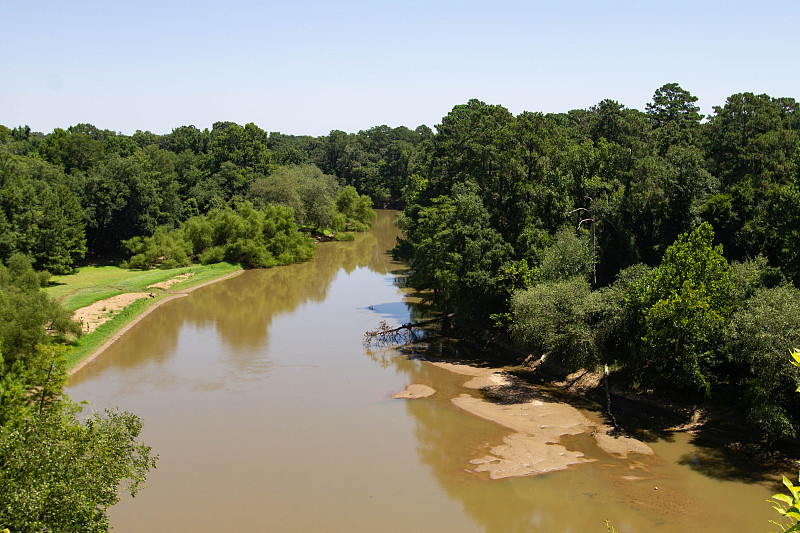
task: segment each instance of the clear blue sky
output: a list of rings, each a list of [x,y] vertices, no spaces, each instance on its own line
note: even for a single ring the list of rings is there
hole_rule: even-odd
[[[698,103],[706,115],[733,93],[748,91],[800,98],[800,1],[621,1],[617,2],[547,1],[353,1],[139,1],[135,2],[0,0],[0,81],[0,124],[12,127],[23,124],[44,132],[82,122],[129,134],[138,129],[168,134],[176,126],[192,124],[202,129],[218,121],[253,122],[265,130],[294,134],[324,135],[334,128],[352,132],[378,125],[435,126],[452,107],[473,98],[504,106],[515,114],[525,111],[557,112],[590,107],[606,97],[641,111],[659,86],[675,81],[700,99]]]

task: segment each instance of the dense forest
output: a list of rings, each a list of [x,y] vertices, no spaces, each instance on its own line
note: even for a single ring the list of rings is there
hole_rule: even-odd
[[[356,133],[335,132],[319,137],[270,134],[253,124],[215,123],[209,131],[183,125],[164,135],[138,131],[131,136],[82,124],[44,134],[24,126],[0,127],[0,458],[2,465],[1,520],[34,529],[71,530],[70,524],[93,524],[84,530],[107,530],[106,508],[117,500],[114,488],[125,479],[135,493],[154,461],[149,448],[137,442],[142,423],[131,413],[109,412],[79,423],[76,408],[64,397],[63,340],[79,332],[63,311],[40,290],[50,274],[67,273],[85,262],[116,260],[131,268],[173,267],[193,262],[231,261],[255,268],[303,261],[313,254],[312,237],[344,239],[372,224],[373,206],[401,208],[398,222],[405,233],[393,253],[412,267],[408,281],[446,321],[445,328],[464,337],[507,336],[518,346],[567,371],[609,365],[615,381],[638,390],[720,409],[771,438],[796,435],[800,424],[800,370],[790,364],[789,350],[800,345],[800,189],[800,107],[794,99],[747,93],[733,94],[708,117],[701,116],[694,95],[673,82],[658,89],[643,112],[606,99],[591,108],[563,113],[512,112],[477,100],[455,106],[435,129],[380,126]],[[99,458],[89,470],[74,469],[76,453]],[[80,494],[84,476],[96,478],[98,494]]]
[[[701,116],[693,95],[673,82],[658,89],[643,113],[607,99],[588,109],[559,114],[523,113],[515,116],[503,107],[474,100],[453,108],[422,148],[418,170],[404,190],[405,209],[399,220],[406,235],[394,252],[412,266],[411,285],[424,291],[434,309],[452,317],[453,327],[466,334],[505,333],[518,345],[568,371],[609,364],[617,382],[657,395],[721,409],[737,424],[745,422],[770,437],[795,436],[800,423],[800,405],[794,391],[800,383],[800,373],[790,364],[789,349],[800,345],[800,274],[798,270],[800,195],[798,184],[800,109],[794,99],[742,93],[733,95],[708,118]]]

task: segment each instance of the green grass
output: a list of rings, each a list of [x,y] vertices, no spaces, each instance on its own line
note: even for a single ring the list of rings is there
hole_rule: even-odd
[[[94,331],[81,337],[73,342],[73,348],[67,356],[67,368],[72,368],[92,353],[134,319],[171,292],[178,292],[229,274],[241,268],[238,264],[218,263],[210,265],[195,265],[173,269],[144,271],[123,269],[115,266],[83,267],[75,274],[52,277],[49,285],[45,290],[49,295],[59,301],[68,310],[73,311],[101,300],[125,293],[134,292],[152,292],[156,297],[137,300]],[[195,273],[192,277],[174,285],[167,291],[159,289],[148,289],[147,286],[167,280],[189,272]]]
[[[127,307],[122,310],[109,321],[101,325],[93,332],[85,335],[73,342],[73,348],[66,356],[66,366],[69,370],[91,354],[115,334],[134,319],[155,303],[157,300],[147,298],[137,300]]]
[[[165,281],[178,275],[192,272],[196,274],[187,280],[172,286],[171,291],[179,291],[241,269],[239,265],[227,263],[218,263],[210,265],[196,265],[166,270],[151,270],[147,271],[123,269],[115,266],[83,267],[75,274],[59,276],[52,276],[45,291],[68,310],[73,311],[101,300],[125,293],[134,292],[150,292],[149,285]]]

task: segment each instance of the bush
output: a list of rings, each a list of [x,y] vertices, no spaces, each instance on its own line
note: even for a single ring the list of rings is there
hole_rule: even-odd
[[[789,284],[770,289],[760,289],[734,314],[726,331],[727,352],[733,361],[744,367],[745,379],[742,383],[747,419],[772,436],[796,436],[795,428],[800,419],[800,400],[794,392],[800,384],[800,370],[792,365],[786,356],[787,346],[800,346],[800,291]]]
[[[207,215],[196,216],[188,220],[182,228],[171,230],[160,228],[153,237],[137,237],[126,242],[126,246],[134,254],[128,262],[130,268],[149,268],[158,262],[163,267],[184,265],[189,263],[189,254],[198,257],[202,265],[224,261],[240,263],[244,266],[268,268],[280,264],[288,264],[313,258],[314,249],[311,240],[298,231],[292,209],[284,206],[269,205],[263,210],[256,209],[247,201],[234,209],[228,208],[210,211]]]
[[[512,339],[519,345],[545,353],[551,359],[568,371],[592,367],[597,363],[597,354],[593,331],[589,323],[592,309],[592,303],[589,283],[581,277],[577,276],[563,281],[548,281],[539,284],[533,288],[515,293],[511,300],[511,311],[515,321],[510,329]]]

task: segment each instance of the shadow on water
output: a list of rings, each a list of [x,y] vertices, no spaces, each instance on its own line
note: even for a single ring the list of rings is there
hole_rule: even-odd
[[[797,465],[789,462],[777,451],[769,452],[757,447],[738,444],[721,445],[718,441],[721,437],[717,432],[702,429],[690,441],[694,449],[690,452],[682,455],[677,462],[703,475],[719,480],[769,484],[776,493],[785,491],[778,473],[788,471],[797,471]]]
[[[705,476],[717,480],[762,484],[777,492],[784,491],[778,472],[793,472],[797,470],[796,465],[788,464],[783,454],[766,452],[758,446],[731,445],[731,437],[709,428],[700,428],[689,441],[691,451],[680,456],[677,463]],[[535,372],[523,367],[505,367],[511,382],[507,385],[482,388],[479,393],[486,401],[501,405],[512,405],[533,401],[565,403],[582,410],[593,412],[611,426],[603,405],[605,398],[588,398],[545,383]],[[482,350],[469,343],[430,334],[424,341],[402,349],[408,358],[426,361],[463,364],[479,368],[503,367],[511,358],[506,354],[499,354]],[[676,432],[672,427],[680,417],[664,419],[663,413],[649,413],[647,406],[636,405],[630,400],[614,398],[614,405],[625,414],[617,415],[626,433],[641,441],[650,443],[661,442],[676,443]]]

